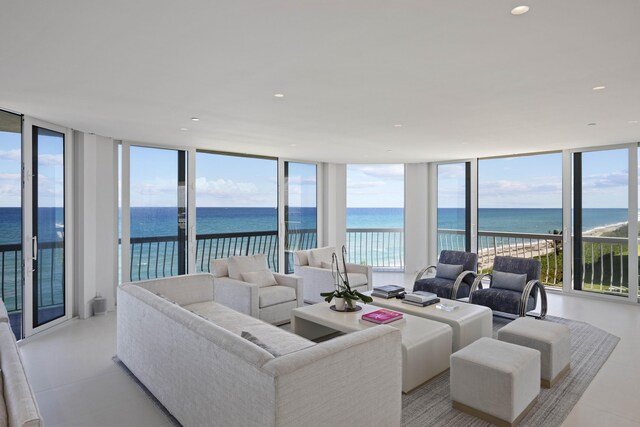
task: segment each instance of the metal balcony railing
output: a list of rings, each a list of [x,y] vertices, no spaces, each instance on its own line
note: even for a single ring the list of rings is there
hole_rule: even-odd
[[[375,270],[382,271],[404,271],[404,230],[401,228],[349,228],[346,233],[347,251],[350,262],[358,264],[364,264],[372,266]]]
[[[548,286],[562,287],[563,269],[563,236],[555,234],[518,233],[482,231],[478,234],[478,248],[479,270],[486,271],[491,269],[495,256],[509,256],[540,259],[542,265],[541,279]],[[583,236],[583,261],[582,290],[618,294],[628,293],[628,258],[627,254],[628,242],[626,238]],[[439,250],[465,250],[465,230],[438,229],[438,242]]]

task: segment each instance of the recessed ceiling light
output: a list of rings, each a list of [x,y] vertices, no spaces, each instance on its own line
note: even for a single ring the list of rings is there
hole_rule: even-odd
[[[196,122],[200,120],[200,119],[196,117],[192,117],[191,120],[192,121]]]
[[[522,5],[523,6],[518,6],[514,8],[511,10],[511,14],[515,16],[522,15],[528,12],[530,8],[528,6]]]
[[[285,95],[281,93],[277,93],[273,95],[274,97],[279,98],[283,98]]]
[[[294,143],[295,144],[290,144],[291,147],[295,147],[298,145]]]
[[[386,152],[392,152],[392,150],[391,149],[387,149]]]
[[[596,86],[592,88],[592,90],[597,91],[602,90],[606,88],[605,86]]]
[[[598,123],[593,122],[591,123],[586,124],[589,126],[594,126]]]
[[[394,127],[399,128],[403,127],[403,125],[401,124],[394,124]]]
[[[631,120],[627,122],[629,123],[627,124],[636,124],[640,122],[637,120]]]
[[[188,128],[183,127],[179,129],[181,130],[179,131],[188,131]]]

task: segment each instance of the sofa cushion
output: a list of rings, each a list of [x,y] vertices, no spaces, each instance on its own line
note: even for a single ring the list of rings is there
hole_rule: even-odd
[[[332,261],[332,254],[336,252],[335,247],[325,247],[317,249],[308,250],[308,258],[309,266],[315,267],[322,268],[322,261],[326,262],[330,264]]]
[[[459,265],[447,264],[438,262],[436,270],[436,277],[444,279],[454,280],[455,281],[459,275],[463,272],[463,265]]]
[[[444,279],[436,277],[421,279],[415,282],[413,289],[415,291],[423,291],[435,293],[440,298],[444,298],[448,299],[451,298],[451,294],[454,282],[454,281],[448,279]],[[463,281],[459,286],[456,298],[464,298],[468,297],[470,289],[469,285]]]
[[[492,309],[492,310],[506,313],[517,314],[522,293],[504,289],[492,288],[476,290],[473,294],[472,299],[473,304],[483,305]],[[536,302],[532,296],[530,296],[527,303],[527,311],[535,310]]]
[[[228,258],[228,274],[230,278],[238,280],[243,280],[241,274],[247,272],[253,272],[263,270],[269,270],[266,257],[264,254],[256,254],[251,256],[234,256]]]
[[[332,270],[332,262],[321,261],[321,268],[326,269]],[[341,274],[344,274],[344,267],[341,262],[338,262],[338,267]]]
[[[267,287],[261,287],[259,290],[259,307],[262,308],[290,301],[296,300],[296,294],[295,289],[285,286],[271,286]]]
[[[493,270],[492,274],[491,287],[496,288],[510,290],[519,292],[523,292],[524,288],[526,285],[527,274],[521,274],[511,273]]]
[[[232,309],[215,302],[193,304],[184,308],[192,312],[197,314],[230,332],[239,336],[242,331],[246,331],[260,338],[260,340],[282,355],[303,349],[315,345],[315,343],[302,337],[289,332],[260,320],[236,311]]]
[[[226,277],[229,275],[228,268],[228,263],[227,259],[215,259],[211,261],[210,268],[210,272],[217,278],[222,277]]]
[[[241,337],[262,348],[270,353],[275,357],[279,357],[280,353],[273,349],[268,345],[259,340],[259,339],[250,333],[246,331],[242,331],[241,333]]]
[[[214,294],[213,275],[206,273],[195,274],[148,280],[135,282],[135,286],[140,287],[149,291],[181,306],[187,305],[199,302],[212,301]]]
[[[259,271],[251,272],[247,272],[241,273],[242,280],[249,283],[257,285],[260,287],[267,287],[277,285],[277,282],[273,274],[270,270],[261,270]]]
[[[367,275],[366,274],[358,273],[348,273],[348,277],[349,281],[351,287],[366,285],[368,281]]]

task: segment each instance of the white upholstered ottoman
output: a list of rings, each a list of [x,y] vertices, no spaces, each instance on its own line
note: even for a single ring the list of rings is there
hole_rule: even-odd
[[[541,383],[543,387],[550,388],[559,379],[570,370],[570,331],[567,326],[556,323],[526,317],[522,317],[515,320],[498,331],[498,339],[507,342],[535,349],[541,352]]]
[[[499,426],[514,426],[523,418],[535,402],[540,390],[540,351],[484,337],[451,355],[450,366],[450,394],[454,408],[483,419]]]

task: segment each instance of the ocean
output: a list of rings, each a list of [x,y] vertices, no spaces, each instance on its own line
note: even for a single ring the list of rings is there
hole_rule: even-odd
[[[269,231],[277,229],[277,208],[196,208],[197,234],[207,234],[254,231]],[[562,229],[562,209],[490,209],[479,209],[479,231],[492,231],[542,233]],[[131,209],[131,237],[170,236],[176,234],[177,209],[162,207],[158,208],[135,207]],[[403,228],[405,211],[401,208],[347,208],[347,228]],[[583,231],[587,231],[595,228],[627,221],[627,209],[583,209]],[[0,244],[20,244],[21,226],[20,208],[0,208]],[[43,216],[41,230],[47,230],[46,234],[40,236],[40,242],[60,240],[62,220],[62,208],[44,208],[40,215]],[[312,229],[316,227],[316,208],[289,208],[290,229]],[[446,229],[464,229],[464,210],[455,208],[441,208],[438,212],[438,227]],[[44,227],[44,222],[49,222],[48,226]]]

